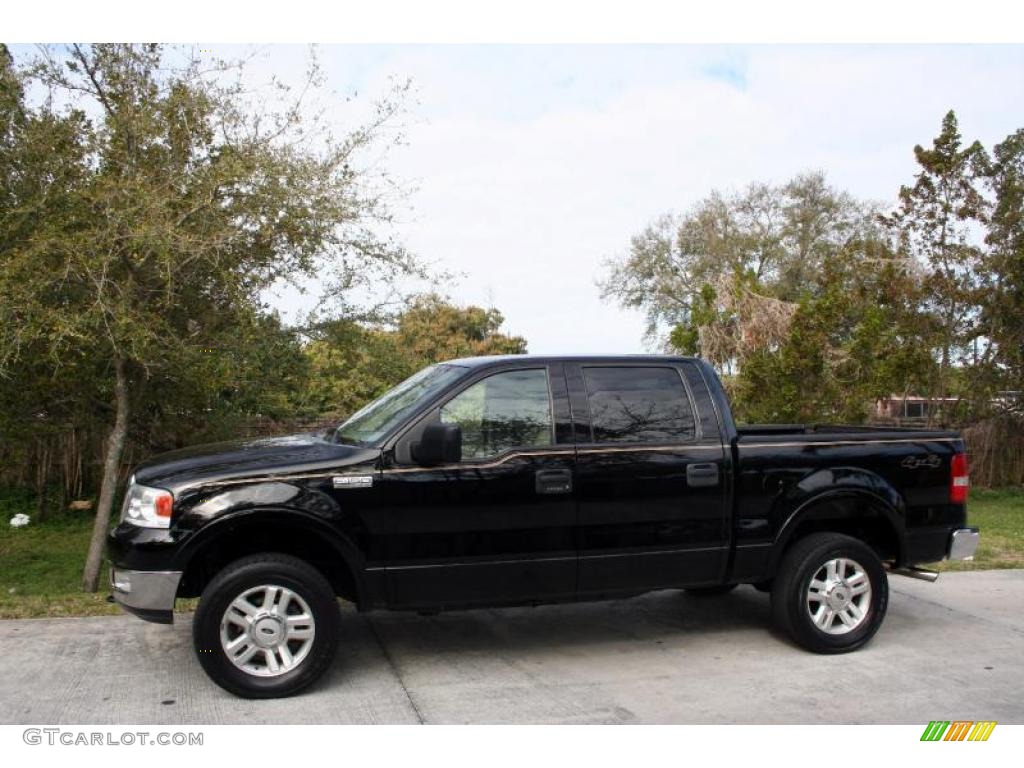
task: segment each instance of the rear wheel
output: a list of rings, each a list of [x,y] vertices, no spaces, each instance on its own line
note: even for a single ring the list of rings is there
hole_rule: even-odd
[[[888,597],[887,577],[878,555],[861,540],[837,533],[816,533],[799,541],[785,554],[773,584],[771,596],[773,619],[776,626],[805,648],[818,653],[840,653],[855,650],[865,644],[879,629],[886,613]]]
[[[204,590],[193,624],[193,640],[199,662],[214,682],[232,693],[247,698],[272,698],[292,695],[314,682],[333,660],[337,646],[339,613],[333,590],[323,575],[304,561],[286,555],[259,554],[236,561],[219,573]]]

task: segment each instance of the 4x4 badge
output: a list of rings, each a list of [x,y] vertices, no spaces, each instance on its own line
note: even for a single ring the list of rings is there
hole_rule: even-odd
[[[372,475],[351,475],[347,476],[336,476],[332,478],[332,484],[335,489],[343,489],[366,488],[372,487],[374,479]]]
[[[941,463],[941,457],[935,454],[929,454],[922,457],[912,455],[905,458],[901,461],[901,466],[908,469],[925,468],[938,468]]]

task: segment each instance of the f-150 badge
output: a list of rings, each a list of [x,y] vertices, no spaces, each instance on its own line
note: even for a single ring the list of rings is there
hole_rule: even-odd
[[[344,489],[367,488],[373,487],[373,475],[350,475],[348,476],[336,476],[332,478],[332,484],[335,489]]]

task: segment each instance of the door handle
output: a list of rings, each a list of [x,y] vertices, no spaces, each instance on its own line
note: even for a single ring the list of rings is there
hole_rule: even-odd
[[[561,469],[559,470],[540,470],[535,473],[535,489],[537,494],[547,495],[554,494],[563,494],[572,492],[572,471],[567,469]]]
[[[704,464],[689,464],[686,469],[687,483],[689,487],[714,487],[719,485],[719,469],[717,464],[713,463],[708,463]]]

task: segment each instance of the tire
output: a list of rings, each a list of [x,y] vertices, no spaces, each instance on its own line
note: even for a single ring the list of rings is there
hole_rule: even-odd
[[[804,648],[813,652],[826,654],[850,652],[869,642],[884,621],[888,600],[887,576],[877,553],[860,540],[838,533],[814,533],[795,543],[784,556],[772,585],[771,598],[774,625]]]
[[[235,561],[218,573],[204,589],[193,623],[193,643],[200,665],[217,685],[242,698],[273,698],[293,695],[316,681],[332,662],[337,649],[340,614],[332,587],[320,572],[300,559],[283,554],[263,553]]]
[[[685,591],[690,595],[696,597],[711,597],[723,595],[732,591],[739,585],[735,584],[728,584],[726,585],[719,585],[704,587],[700,587],[686,588]]]

